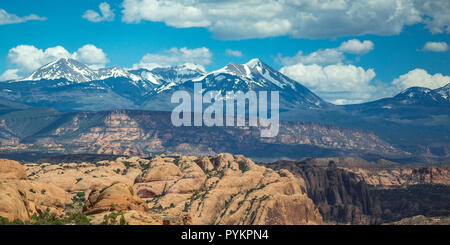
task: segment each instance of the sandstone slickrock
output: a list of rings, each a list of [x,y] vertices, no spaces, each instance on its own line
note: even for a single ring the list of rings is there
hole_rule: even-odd
[[[27,193],[17,188],[16,186],[6,182],[0,182],[0,216],[8,219],[11,221],[15,219],[19,219],[27,222],[30,218],[29,211],[28,213],[29,206],[26,194]]]
[[[136,176],[140,174],[142,166],[148,164],[148,160],[142,159],[135,157],[128,158],[120,157],[112,161],[105,160],[92,163],[69,163],[51,164],[47,163],[37,164],[26,164],[25,167],[29,175],[29,180],[52,184],[59,187],[67,191],[76,192],[86,192],[87,195],[91,189],[108,186],[115,182],[120,182],[132,185]]]
[[[88,215],[100,213],[108,211],[126,211],[130,210],[143,211],[149,211],[149,209],[142,199],[135,195],[134,191],[132,187],[126,184],[117,182],[107,187],[101,188],[96,189],[90,192],[89,196],[83,208],[83,212]]]
[[[0,179],[3,180],[24,180],[28,177],[23,167],[19,162],[6,159],[0,159]]]
[[[404,167],[387,161],[374,163],[354,158],[336,158],[336,164],[329,164],[329,159],[307,159],[300,162],[280,161],[270,165],[258,165],[243,156],[223,153],[206,157],[172,155],[168,156],[163,155],[149,159],[122,157],[112,160],[71,163],[29,163],[22,165],[18,162],[0,159],[0,215],[12,220],[17,218],[26,221],[34,214],[44,213],[47,209],[61,217],[68,213],[81,211],[83,203],[92,224],[102,224],[106,217],[115,217],[118,224],[122,214],[128,224],[320,224],[350,223],[355,224],[367,224],[391,222],[417,215],[426,215],[426,219],[415,219],[410,222],[430,223],[430,216],[446,217],[449,213],[448,167]],[[86,203],[84,198],[78,198],[88,196]]]
[[[52,212],[59,214],[61,214],[66,204],[70,202],[69,195],[63,190],[55,186],[49,184],[37,182],[31,182],[26,179],[26,173],[23,167],[19,162],[1,159],[0,164],[0,215],[11,220],[18,219],[26,221],[29,220],[30,216],[35,213],[41,213],[48,209]]]
[[[122,216],[126,224],[135,225],[151,225],[174,224],[180,224],[187,225],[191,224],[189,214],[180,214],[176,216],[165,215],[152,212],[144,201],[135,194],[133,188],[127,184],[117,182],[103,188],[99,188],[91,191],[87,200],[83,208],[83,212],[90,217],[92,224],[102,224],[107,216],[115,215],[113,219],[119,224]]]
[[[186,212],[190,214],[193,224],[322,224],[322,218],[311,199],[302,191],[301,187],[304,183],[286,170],[277,171],[255,164],[251,160],[239,155],[235,156],[228,154],[219,154],[214,156],[206,157],[182,156],[180,158],[160,157],[153,158],[146,169],[136,179],[134,187],[138,195],[147,200],[151,209],[171,214]],[[161,169],[166,169],[162,175]]]

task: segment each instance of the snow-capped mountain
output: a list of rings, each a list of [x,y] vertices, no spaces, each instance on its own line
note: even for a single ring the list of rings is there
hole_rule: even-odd
[[[22,79],[16,80],[21,82],[26,81],[53,80],[59,80],[64,79],[65,81],[58,84],[65,85],[72,83],[82,83],[109,79],[112,78],[124,78],[135,84],[141,83],[139,84],[152,83],[146,87],[153,88],[159,86],[171,84],[179,84],[184,82],[201,76],[205,74],[205,71],[200,67],[192,64],[188,64],[172,67],[161,67],[150,70],[144,69],[130,70],[126,70],[118,66],[103,68],[98,70],[94,70],[76,60],[68,58],[62,58],[41,67],[28,76]]]
[[[348,111],[354,114],[365,116],[377,117],[387,119],[392,119],[396,120],[400,118],[405,118],[409,120],[420,118],[426,118],[435,115],[450,114],[450,83],[440,88],[432,89],[421,87],[413,87],[406,89],[393,97],[389,98],[385,98],[378,100],[360,104],[342,106]]]
[[[446,102],[450,102],[450,83],[440,88],[434,90],[434,93],[440,97],[442,99],[448,101]]]
[[[231,63],[221,69],[205,74],[204,75],[185,82],[179,85],[167,86],[163,86],[156,89],[156,93],[169,92],[178,89],[188,90],[193,88],[193,83],[202,83],[202,86],[205,91],[221,91],[223,96],[228,91],[239,91],[246,92],[250,90],[257,91],[280,91],[280,107],[294,108],[299,107],[313,109],[325,108],[333,106],[326,102],[302,85],[277,71],[264,63],[258,59],[253,59],[244,64],[239,64]]]
[[[161,80],[165,81],[168,83],[174,83],[179,84],[184,82],[190,80],[197,78],[205,74],[205,71],[197,66],[190,64],[183,64],[185,65],[181,65],[173,67],[158,67],[151,70],[151,72]]]
[[[114,97],[124,99],[120,107],[160,110],[166,110],[174,106],[170,101],[170,94],[177,90],[193,91],[193,83],[201,83],[205,91],[221,91],[223,96],[228,91],[279,91],[280,99],[280,108],[287,109],[299,108],[306,109],[327,109],[335,106],[324,101],[298,82],[291,79],[257,59],[253,59],[244,64],[231,63],[221,69],[208,73],[204,72],[204,67],[188,64],[172,67],[160,67],[149,70],[145,69],[129,70],[116,66],[94,70],[76,60],[64,58],[50,63],[40,68],[27,77],[18,81],[10,81],[0,86],[0,95],[19,101],[39,105],[41,100],[45,100],[45,106],[50,106],[67,110],[74,104],[79,108],[86,108],[93,110],[108,108],[114,108],[114,105],[97,102],[105,95],[112,99],[108,103],[114,103]],[[69,103],[68,98],[76,93],[80,96],[70,101],[70,105],[64,105]],[[91,101],[97,101],[94,105]]]
[[[104,80],[109,78],[113,78],[122,77],[127,78],[134,82],[142,80],[142,78],[131,73],[117,66],[110,67],[106,68],[102,68],[98,70],[94,70],[90,68],[82,63],[76,60],[68,58],[62,58],[43,66],[35,71],[27,77],[16,81],[28,81],[51,80],[57,80],[64,79],[70,82],[75,83],[81,83],[94,81],[99,80]]]
[[[143,79],[142,78],[142,77],[135,75],[118,66],[112,66],[114,67],[102,68],[100,69],[96,72],[97,74],[96,80],[104,80],[110,78],[114,78],[121,77],[128,78],[133,81],[136,82]]]
[[[169,67],[157,67],[150,70],[144,68],[133,70],[129,70],[129,72],[138,76],[155,84],[162,85],[170,84],[171,83],[176,84],[180,84],[186,81],[194,79],[201,76],[205,74],[205,72],[202,67],[191,64],[184,64],[179,66]]]
[[[152,83],[155,85],[161,85],[163,82],[154,74],[151,71],[144,68],[140,68],[142,69],[130,70],[129,71],[130,73],[142,78],[143,79]]]
[[[62,58],[43,66],[35,71],[27,77],[26,77],[17,81],[36,81],[45,79],[46,80],[50,80],[65,79],[69,81],[79,83],[92,81],[97,80],[98,76],[97,72],[91,69],[87,66],[73,59],[66,58]]]
[[[392,98],[392,102],[396,102],[402,104],[423,104],[421,105],[430,104],[445,104],[450,103],[450,96],[449,98],[450,90],[450,83],[440,88],[434,89],[435,90],[422,87],[413,87],[406,89],[394,97]]]
[[[247,84],[252,87],[265,87],[274,85],[281,89],[289,87],[295,90],[296,89],[295,85],[298,83],[291,79],[290,79],[262,62],[261,60],[257,59],[253,59],[245,64],[239,64],[231,63],[221,69],[212,72],[205,77],[207,78],[216,77],[227,74],[237,76],[241,79]]]

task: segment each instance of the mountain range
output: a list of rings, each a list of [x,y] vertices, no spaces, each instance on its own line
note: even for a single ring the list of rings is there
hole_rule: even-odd
[[[416,87],[410,88],[393,97],[360,104],[337,106],[325,101],[301,84],[301,81],[295,81],[269,66],[258,59],[253,59],[244,64],[231,63],[218,70],[207,73],[200,67],[186,64],[174,67],[158,67],[151,70],[143,68],[129,70],[116,66],[94,70],[74,59],[62,58],[41,67],[23,79],[8,81],[0,83],[0,96],[5,99],[16,102],[33,106],[49,106],[61,111],[98,110],[119,109],[171,110],[175,105],[170,104],[170,96],[174,91],[181,90],[192,92],[194,83],[201,83],[205,93],[212,90],[219,91],[224,95],[228,91],[280,91],[280,106],[284,111],[297,110],[304,110],[345,111],[360,115],[370,116],[382,114],[386,115],[395,112],[403,113],[426,107],[430,113],[434,113],[433,109],[438,108],[437,114],[450,107],[450,84],[434,90]]]
[[[317,123],[323,126],[340,127],[343,132],[347,129],[354,129],[364,135],[368,132],[372,132],[383,141],[397,150],[419,156],[445,158],[450,156],[450,84],[435,90],[415,87],[407,89],[393,97],[360,104],[338,106],[325,101],[301,84],[301,81],[295,81],[272,68],[258,59],[253,59],[244,64],[231,63],[221,69],[207,73],[200,67],[193,65],[182,65],[174,67],[160,67],[149,70],[144,68],[127,70],[117,66],[95,70],[73,59],[59,59],[38,69],[25,78],[0,83],[0,136],[3,145],[19,144],[25,142],[47,142],[41,140],[45,133],[60,127],[67,118],[72,118],[74,112],[86,111],[133,110],[169,111],[177,105],[169,102],[173,91],[184,90],[192,93],[194,83],[201,83],[204,91],[220,91],[224,96],[226,91],[280,91],[280,118],[285,121]],[[98,113],[85,114],[96,119],[89,119],[87,125],[104,125],[105,115]],[[309,142],[318,142],[331,135],[313,133],[309,135]],[[82,131],[92,126],[82,128],[74,127],[71,137],[83,135]],[[343,141],[332,139],[333,144],[348,144]],[[239,133],[226,134],[235,140]],[[230,148],[228,152],[241,153]],[[51,142],[62,142],[59,138]],[[312,145],[324,147],[318,143]],[[293,154],[296,158],[300,154]],[[192,143],[199,139],[195,138]]]
[[[214,90],[223,92],[239,90],[245,92],[250,90],[259,91],[280,91],[280,107],[285,109],[289,108],[324,109],[334,107],[330,103],[326,102],[299,83],[289,78],[257,59],[253,59],[245,64],[237,64],[231,63],[221,69],[208,73],[193,65],[184,65],[173,67],[161,67],[150,70],[144,69],[126,70],[117,66],[95,70],[75,60],[63,58],[50,63],[38,69],[25,78],[17,80],[0,83],[0,96],[9,100],[33,106],[48,106],[63,111],[125,109],[163,110],[170,111],[175,105],[170,103],[170,96],[174,91],[181,90],[193,91],[193,83],[201,83],[206,91]]]

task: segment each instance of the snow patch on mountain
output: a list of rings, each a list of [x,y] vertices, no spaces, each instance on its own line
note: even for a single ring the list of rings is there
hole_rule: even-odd
[[[255,58],[251,60],[245,64],[239,64],[231,63],[224,67],[218,70],[212,72],[205,76],[212,75],[218,77],[222,75],[222,74],[226,74],[238,76],[246,82],[249,83],[254,83],[255,85],[263,87],[263,86],[271,84],[276,86],[282,89],[286,87],[289,87],[295,90],[296,89],[295,84],[296,82],[286,77],[282,74],[265,64],[260,60]],[[205,78],[199,78],[194,81],[199,81]]]
[[[44,79],[49,80],[65,79],[70,81],[77,82],[88,82],[97,79],[97,73],[89,68],[89,67],[75,60],[66,58],[63,58],[52,62],[42,67],[35,71],[27,77],[26,77],[17,81],[36,81]]]

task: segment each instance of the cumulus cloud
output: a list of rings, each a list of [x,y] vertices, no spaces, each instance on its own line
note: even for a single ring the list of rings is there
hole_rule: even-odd
[[[435,0],[431,1],[425,0],[414,0],[417,10],[427,18],[423,18],[423,22],[426,24],[426,28],[430,30],[430,32],[434,34],[445,33],[450,33],[450,17],[449,13],[450,9],[450,1],[446,0]]]
[[[334,48],[320,49],[305,55],[301,50],[295,56],[289,57],[283,57],[279,54],[276,60],[284,66],[280,70],[281,72],[304,85],[326,100],[336,104],[358,103],[370,100],[382,93],[373,80],[376,74],[373,69],[365,69],[348,63],[345,56],[346,53],[357,54],[365,54],[373,50],[374,44],[369,40],[361,41],[356,39],[352,39],[341,43],[338,47]]]
[[[340,51],[336,49],[325,49],[323,50],[321,49],[306,55],[303,54],[303,51],[300,50],[295,56],[291,57],[283,57],[279,55],[278,58],[281,63],[285,65],[291,65],[299,63],[306,64],[331,64],[338,63],[342,62],[345,58],[344,54]]]
[[[8,55],[8,61],[14,68],[6,71],[1,75],[2,80],[16,79],[25,76],[44,65],[60,58],[72,58],[88,65],[92,68],[97,68],[104,67],[105,64],[109,62],[105,54],[102,49],[98,48],[91,44],[87,44],[80,48],[75,53],[71,53],[61,46],[50,47],[44,50],[31,45],[19,45],[9,50]]]
[[[103,50],[91,44],[87,44],[80,48],[73,54],[72,53],[72,58],[78,60],[83,63],[88,64],[91,68],[96,69],[104,67],[105,64],[109,62],[108,57],[107,59],[106,55]]]
[[[370,40],[366,40],[362,42],[356,39],[354,39],[343,42],[339,47],[335,48],[320,49],[314,52],[307,54],[303,54],[303,51],[300,50],[295,56],[291,57],[285,57],[278,55],[277,59],[281,64],[286,65],[292,65],[300,63],[303,64],[332,64],[341,63],[346,60],[345,53],[358,54],[365,54],[369,52],[374,49],[374,44]]]
[[[450,77],[439,73],[433,74],[429,74],[426,70],[417,68],[405,74],[401,75],[390,82],[383,82],[375,80],[376,74],[373,69],[366,69],[352,65],[339,64],[327,65],[324,66],[316,64],[307,65],[299,63],[294,65],[286,66],[281,68],[280,72],[304,85],[327,101],[337,104],[347,104],[360,103],[387,97],[391,97],[408,88],[417,86],[433,89],[439,88],[450,83]]]
[[[239,50],[235,50],[227,49],[226,52],[227,55],[237,57],[242,57],[243,55],[243,53]]]
[[[191,49],[185,47],[181,48],[174,48],[158,53],[149,53],[143,56],[139,63],[133,65],[133,68],[143,68],[152,69],[156,67],[181,65],[182,64],[189,63],[201,65],[207,65],[211,63],[212,53],[208,48],[204,47],[197,48]]]
[[[16,80],[17,79],[21,78],[18,74],[19,70],[17,69],[8,69],[10,70],[6,70],[3,74],[0,75],[0,81]]]
[[[422,50],[426,51],[437,52],[444,52],[448,50],[448,46],[447,43],[443,42],[427,42],[422,49]]]
[[[6,10],[2,9],[0,9],[0,25],[11,24],[21,23],[32,20],[35,20],[42,21],[47,19],[45,17],[41,17],[34,14],[22,17],[19,17],[16,15],[8,13]]]
[[[92,22],[112,21],[114,20],[115,15],[113,11],[111,9],[109,4],[105,2],[103,2],[99,4],[100,13],[98,13],[95,11],[91,10],[87,10],[82,16],[84,18]]]
[[[221,1],[201,0],[197,1],[185,0],[124,0],[122,4],[123,21],[127,23],[138,23],[144,20],[158,22],[163,22],[169,26],[180,28],[197,27],[203,27],[213,32],[216,37],[222,39],[239,39],[260,38],[287,35],[298,38],[331,38],[343,36],[372,34],[379,35],[392,35],[399,34],[404,26],[419,23],[425,23],[427,28],[434,33],[450,32],[449,24],[450,20],[448,13],[450,9],[450,2],[446,0],[427,1],[423,0],[376,0],[370,1],[348,0],[289,1],[281,0]]]
[[[416,86],[420,87],[424,87],[434,89],[444,86],[450,82],[450,77],[437,73],[433,75],[429,74],[426,70],[417,68],[408,72],[408,73],[404,74],[393,80],[392,85],[396,88],[398,92],[408,88]]]
[[[138,23],[142,20],[165,22],[167,25],[181,28],[186,27],[207,27],[212,23],[204,17],[203,10],[193,5],[189,5],[188,1],[180,2],[174,1],[142,0],[126,0],[122,2],[123,12],[122,21],[129,23]]]
[[[358,103],[364,101],[366,101],[372,97],[372,94],[376,92],[376,87],[370,83],[374,78],[376,74],[373,69],[366,69],[352,65],[336,64],[324,66],[316,64],[307,65],[299,63],[294,65],[284,67],[279,71],[309,88],[323,98],[328,101],[339,104],[346,103]]]
[[[338,49],[339,50],[346,53],[355,54],[364,54],[369,52],[373,50],[374,46],[373,42],[369,40],[366,40],[362,42],[356,39],[352,39],[342,43]]]

